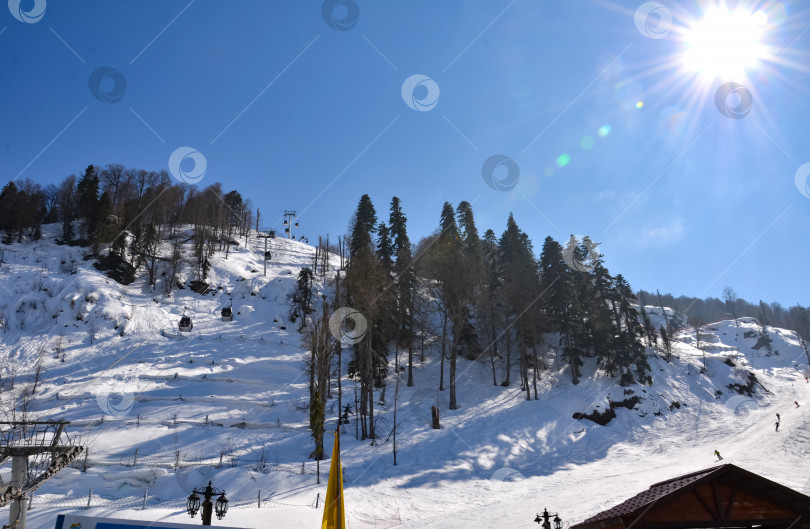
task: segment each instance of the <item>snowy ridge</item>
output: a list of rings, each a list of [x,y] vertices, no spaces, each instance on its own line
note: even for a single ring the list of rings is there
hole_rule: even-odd
[[[266,527],[268,521],[287,527],[312,527],[319,524],[329,462],[322,462],[319,485],[308,427],[308,379],[303,370],[306,355],[297,322],[290,322],[290,300],[299,268],[311,265],[315,249],[297,241],[270,239],[272,258],[263,277],[264,240],[253,236],[228,255],[216,253],[208,280],[213,292],[201,296],[186,288],[166,297],[160,289],[149,292],[142,277],[124,287],[83,261],[83,249],[54,244],[55,227],[48,226],[42,241],[0,246],[5,261],[0,267],[0,310],[8,328],[0,340],[0,401],[5,417],[20,416],[26,392],[31,390],[40,356],[43,366],[35,393],[28,398],[28,418],[71,420],[70,432],[80,435],[89,452],[38,489],[28,518],[33,527],[52,527],[57,513],[82,510],[92,488],[91,514],[155,520],[188,521],[183,505],[190,489],[209,479],[227,492],[233,506],[223,522],[233,526]],[[393,353],[384,404],[375,404],[379,439],[375,446],[354,439],[354,421],[345,426],[342,442],[349,527],[526,527],[545,506],[573,524],[666,478],[711,466],[715,448],[729,461],[798,490],[810,491],[810,388],[807,358],[793,332],[769,327],[771,351],[757,345],[761,330],[753,318],[709,323],[702,331],[700,351],[693,330],[681,330],[675,337],[671,364],[649,351],[654,385],[622,387],[587,359],[580,385],[573,387],[568,369],[551,353],[544,354],[537,401],[527,401],[519,387],[493,386],[490,363],[458,359],[458,410],[447,410],[447,392],[437,392],[440,362],[431,350],[424,365],[415,364],[415,387],[401,386],[398,404],[397,466],[391,465],[394,384]],[[639,402],[615,409],[616,417],[604,427],[572,415],[600,410],[636,396]],[[315,287],[332,302],[334,270]],[[195,323],[191,334],[176,331],[183,308]],[[443,429],[430,428],[430,405],[439,403]],[[223,323],[218,312],[233,299],[235,321]],[[328,431],[335,426],[337,398],[327,405]],[[665,323],[659,307],[646,307],[656,328]],[[756,377],[752,397],[729,389],[729,385],[747,386]],[[353,401],[353,383],[344,378],[344,402]],[[779,432],[773,431],[776,412],[783,418]],[[10,469],[0,465],[0,477],[7,481]],[[666,309],[671,322],[684,317]],[[187,267],[181,279],[194,279]],[[139,510],[147,492],[147,511]]]

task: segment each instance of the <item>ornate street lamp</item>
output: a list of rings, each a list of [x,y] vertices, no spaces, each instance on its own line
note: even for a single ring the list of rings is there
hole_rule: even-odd
[[[542,516],[538,513],[534,521],[539,524],[542,524],[543,529],[552,529],[552,526],[550,521],[550,517],[554,516],[553,520],[554,524],[553,529],[558,529],[562,529],[562,521],[556,513],[551,515],[545,507]]]
[[[218,519],[222,519],[225,515],[228,509],[228,501],[223,490],[213,488],[211,480],[204,489],[193,489],[187,501],[187,510],[192,519],[200,509],[202,507],[201,517],[203,526],[210,526],[212,511],[216,513]],[[220,495],[213,504],[211,499],[216,495]],[[198,494],[202,495],[204,499],[202,502]]]
[[[196,493],[192,493],[189,497],[187,501],[187,508],[189,515],[193,518],[200,509],[201,501],[199,497]]]
[[[228,501],[223,492],[216,501],[214,507],[217,518],[221,520],[225,515],[228,509]]]

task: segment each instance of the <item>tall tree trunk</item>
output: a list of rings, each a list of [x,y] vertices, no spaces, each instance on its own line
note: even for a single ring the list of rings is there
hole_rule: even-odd
[[[506,333],[505,331],[506,339],[506,376],[502,386],[510,386],[511,364],[511,334],[510,329],[507,317]]]
[[[357,387],[357,382],[355,381],[354,387],[355,417],[356,415],[355,424],[355,435],[356,439],[360,439],[359,431],[361,419],[360,410],[358,402]]]
[[[369,373],[368,388],[369,422],[368,428],[369,436],[372,440],[373,445],[376,439],[374,425],[373,393],[375,376],[373,367],[374,363],[373,358],[372,341],[373,326],[369,324],[368,331],[368,375]],[[371,317],[371,321],[375,321],[373,311],[370,315]]]
[[[521,336],[520,343],[521,371],[522,383],[524,387],[526,392],[526,396],[527,400],[531,400],[531,390],[528,379],[528,363],[526,351],[525,342]]]
[[[395,343],[395,373],[399,374],[399,343]]]
[[[411,388],[414,384],[413,377],[413,344],[411,339],[408,350],[408,379],[407,386]]]
[[[369,392],[368,396],[369,412],[369,424],[368,428],[369,432],[369,437],[372,441],[372,445],[376,442],[376,437],[374,427],[374,397],[373,393],[374,389],[374,384],[370,384],[368,388]]]
[[[572,378],[572,382],[575,386],[579,384],[579,378],[578,367],[575,355],[574,355],[570,333],[566,333],[566,342],[568,347],[568,351],[569,363],[571,367]]]
[[[497,344],[495,327],[494,320],[494,314],[490,312],[491,319],[490,320],[490,326],[488,326],[488,330],[491,330],[491,334],[489,339],[490,347],[490,356],[493,379],[493,385],[497,386],[496,370],[495,365],[495,358],[497,354]]]
[[[393,422],[393,463],[396,467],[397,464],[397,447],[396,443],[397,423],[397,413],[398,399],[400,380],[399,373],[397,373],[396,385],[395,392],[394,401]]]
[[[450,379],[450,388],[449,409],[454,410],[458,408],[456,400],[456,372],[457,350],[456,341],[454,338],[452,349],[450,353],[450,371],[449,375]]]
[[[439,392],[444,390],[443,382],[444,384],[444,366],[446,343],[446,339],[447,317],[446,313],[443,313],[442,324],[442,335],[441,352],[440,373],[440,377]]]
[[[367,390],[365,381],[361,381],[360,390],[360,409],[358,416],[361,421],[361,440],[364,440],[368,438],[367,415]]]
[[[342,403],[342,356],[342,345],[340,341],[336,340],[336,344],[338,363],[337,379],[338,391],[338,412],[339,422],[343,412]],[[341,307],[340,296],[340,273],[339,270],[336,274],[335,299],[335,307]],[[259,211],[257,208],[257,233],[258,231],[258,217]]]
[[[532,332],[532,356],[534,356],[534,369],[532,369],[532,381],[534,385],[534,400],[537,400],[537,335],[533,329]]]

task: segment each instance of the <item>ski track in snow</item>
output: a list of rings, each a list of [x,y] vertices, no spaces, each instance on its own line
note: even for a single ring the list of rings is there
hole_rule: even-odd
[[[146,289],[143,278],[128,286],[119,285],[82,260],[83,249],[53,244],[58,226],[45,226],[43,241],[3,246],[6,262],[0,268],[0,309],[10,328],[0,339],[0,404],[7,421],[14,398],[33,385],[35,368],[41,352],[43,370],[28,412],[32,418],[76,420],[67,430],[89,447],[87,473],[76,462],[37,490],[28,519],[31,527],[52,528],[59,512],[190,523],[183,505],[189,487],[206,478],[227,492],[233,506],[221,523],[248,528],[317,526],[321,518],[329,461],[321,461],[319,485],[308,428],[306,353],[297,322],[290,321],[290,299],[300,267],[310,266],[315,249],[302,243],[280,239],[270,240],[273,259],[263,277],[264,240],[254,236],[227,255],[215,254],[209,282],[216,290],[202,297],[187,289],[173,292],[171,299]],[[587,359],[580,385],[572,386],[570,372],[549,353],[538,381],[539,400],[528,401],[513,378],[511,387],[494,386],[488,357],[479,362],[459,358],[458,410],[448,410],[448,390],[436,393],[440,365],[433,350],[424,365],[414,365],[415,387],[402,385],[398,405],[397,466],[393,466],[392,441],[394,374],[389,375],[385,404],[375,403],[379,439],[375,447],[354,438],[355,420],[346,426],[341,440],[348,525],[352,528],[410,528],[527,527],[543,508],[559,513],[566,525],[576,523],[643,490],[655,482],[716,464],[712,453],[718,448],[725,460],[808,494],[810,487],[810,385],[804,381],[808,361],[793,332],[771,328],[775,355],[752,349],[757,340],[742,334],[759,330],[752,318],[707,325],[706,372],[701,374],[704,353],[696,349],[694,332],[684,331],[676,336],[672,363],[650,356],[654,385],[622,388],[615,379],[594,373],[595,361]],[[589,413],[632,395],[643,398],[634,409],[616,408],[617,417],[606,426],[571,418],[575,412]],[[742,383],[750,370],[763,386],[750,398],[731,393],[727,384]],[[330,274],[316,284],[314,299],[325,293],[332,304],[336,256],[332,256]],[[179,333],[176,326],[184,310],[195,321],[192,333]],[[430,428],[430,404],[441,406],[441,431]],[[235,322],[221,323],[218,311],[233,300]],[[328,433],[338,412],[335,398],[327,403]],[[343,378],[344,403],[353,402],[353,381]],[[647,307],[657,328],[664,321],[659,308]],[[60,271],[70,258],[78,262],[76,275]],[[7,483],[11,467],[0,464],[0,477]],[[147,510],[138,509],[146,490],[151,503]],[[503,359],[498,359],[498,384],[503,380]],[[773,431],[776,412],[783,418],[778,432]],[[89,489],[93,489],[93,506],[85,511]],[[177,449],[182,453],[180,469],[173,466]],[[256,509],[257,493],[262,492],[262,509]],[[333,436],[326,434],[328,453]]]

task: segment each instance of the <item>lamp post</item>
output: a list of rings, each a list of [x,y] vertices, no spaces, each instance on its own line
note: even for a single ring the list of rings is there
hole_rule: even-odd
[[[224,516],[228,509],[228,502],[224,491],[212,487],[211,480],[204,489],[193,489],[191,494],[187,500],[187,510],[192,519],[200,509],[202,507],[201,517],[203,526],[210,526],[212,511],[216,513],[217,518],[221,520]],[[220,495],[213,504],[211,500],[214,495]],[[198,493],[203,496],[202,502]]]
[[[542,515],[538,513],[534,521],[539,524],[542,524],[543,529],[552,529],[552,526],[550,521],[550,517],[554,516],[553,522],[554,524],[553,529],[558,529],[562,529],[562,521],[556,513],[552,515],[544,507],[544,511]]]

